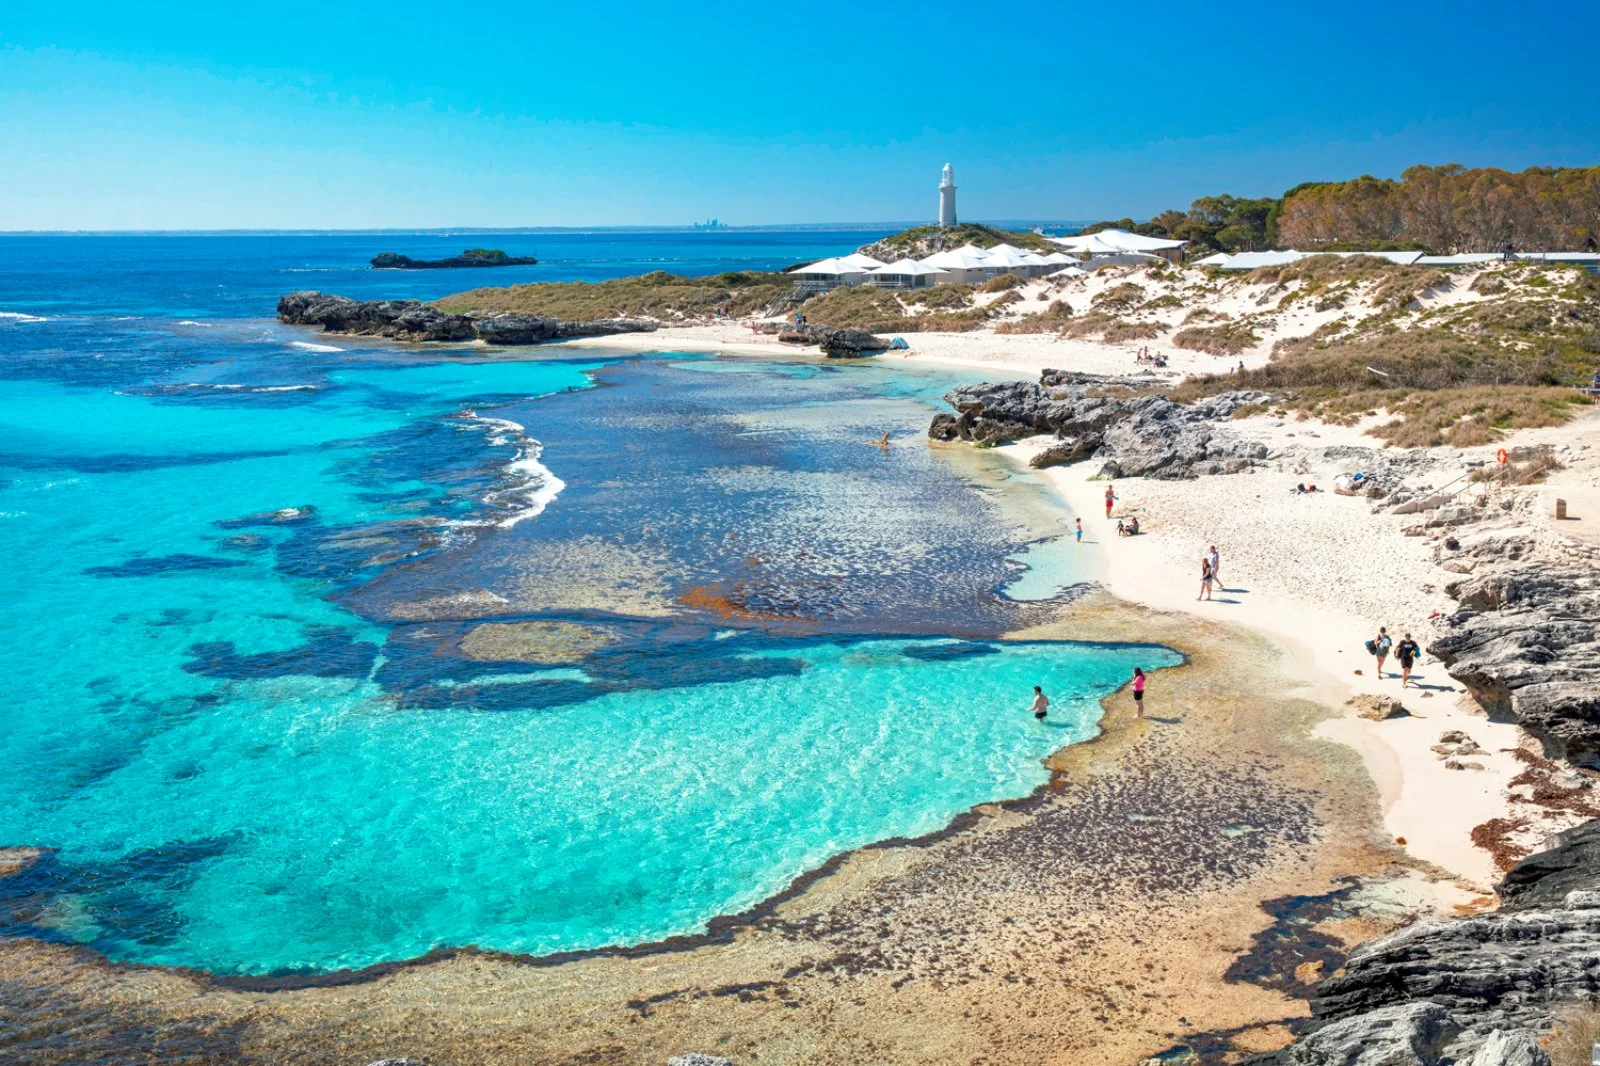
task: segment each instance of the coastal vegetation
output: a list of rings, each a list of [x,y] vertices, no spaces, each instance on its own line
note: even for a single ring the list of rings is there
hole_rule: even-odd
[[[1115,227],[1150,236],[1191,241],[1190,254],[1212,251],[1239,252],[1281,247],[1329,250],[1424,250],[1440,254],[1499,251],[1506,247],[1577,250],[1592,247],[1600,233],[1600,167],[1576,168],[1535,167],[1516,173],[1494,168],[1468,168],[1452,163],[1440,166],[1418,165],[1405,170],[1398,181],[1364,175],[1350,180],[1302,183],[1274,198],[1241,198],[1228,195],[1201,197],[1185,211],[1168,209],[1141,223],[1128,218],[1091,224],[1084,233]]]
[[[1059,251],[1059,246],[1032,232],[1010,231],[980,224],[962,223],[952,227],[924,226],[910,229],[864,246],[860,249],[862,253],[886,262],[892,262],[905,258],[920,259],[941,250],[950,250],[969,244],[979,248],[991,248],[1003,243],[1044,254]]]
[[[1470,282],[1430,268],[1401,267],[1360,257],[1342,260],[1318,258],[1250,274],[1233,285],[1287,291],[1276,310],[1301,305],[1338,313],[1302,335],[1280,336],[1273,344],[1270,362],[1252,369],[1197,376],[1168,391],[1176,399],[1193,399],[1242,388],[1269,391],[1280,397],[1279,406],[1343,424],[1384,416],[1369,432],[1400,447],[1443,444],[1466,446],[1491,442],[1506,430],[1559,424],[1588,399],[1573,387],[1586,381],[1600,356],[1600,279],[1576,269],[1546,269],[1516,264],[1493,266]],[[1185,328],[1172,338],[1174,346],[1231,355],[1257,344],[1255,329],[1273,325],[1271,313],[1248,320]]]
[[[510,311],[580,322],[623,317],[651,317],[664,321],[709,319],[719,312],[737,316],[761,313],[793,291],[794,279],[781,273],[731,272],[700,278],[687,278],[657,270],[644,275],[596,282],[555,282],[475,289],[445,297],[433,303],[438,309],[457,314]]]

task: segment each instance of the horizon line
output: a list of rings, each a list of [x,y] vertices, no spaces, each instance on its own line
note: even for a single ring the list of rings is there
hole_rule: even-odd
[[[327,235],[396,235],[439,236],[460,235],[655,232],[690,233],[757,232],[902,230],[937,224],[926,221],[886,221],[857,222],[773,223],[767,224],[706,226],[699,224],[665,225],[565,226],[530,226],[492,227],[480,226],[329,228],[292,227],[174,229],[28,229],[0,230],[0,237],[23,236],[304,236]],[[1088,225],[1095,220],[994,219],[975,220],[971,224],[1007,228],[1040,226],[1067,227]]]

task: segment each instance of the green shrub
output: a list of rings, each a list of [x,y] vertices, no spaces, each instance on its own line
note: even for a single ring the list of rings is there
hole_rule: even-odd
[[[984,281],[977,286],[977,291],[985,293],[1000,292],[1013,289],[1023,284],[1023,279],[1015,274],[1006,273],[997,275]]]

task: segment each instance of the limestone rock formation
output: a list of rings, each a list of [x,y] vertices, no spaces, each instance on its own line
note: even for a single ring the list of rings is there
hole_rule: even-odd
[[[1600,766],[1600,575],[1591,570],[1533,564],[1454,582],[1446,588],[1458,601],[1461,608],[1446,620],[1447,631],[1429,644],[1428,652],[1443,661],[1450,675],[1465,684],[1486,708],[1511,714],[1571,762]]]
[[[820,346],[828,358],[854,358],[877,354],[887,349],[890,341],[865,331],[851,328],[835,328],[824,325],[807,325],[786,330],[777,335],[780,343]]]
[[[479,316],[451,314],[413,300],[381,301],[358,301],[342,296],[312,291],[297,291],[281,297],[277,306],[277,318],[288,324],[321,326],[324,332],[383,337],[407,341],[457,342],[476,339],[499,345],[523,345],[564,338],[653,331],[657,324],[648,320],[620,319],[578,322],[507,312],[492,313]]]
[[[1314,1027],[1292,1047],[1250,1060],[1256,1066],[1344,1066],[1352,1063],[1465,1064],[1537,1066],[1548,1062],[1534,1045],[1533,1034],[1548,1030],[1565,1008],[1592,1002],[1600,992],[1600,823],[1597,819],[1549,840],[1547,849],[1528,857],[1507,873],[1498,890],[1504,903],[1500,911],[1446,920],[1422,922],[1357,947],[1340,970],[1318,985],[1312,1004]]]
[[[1083,384],[1047,388],[1024,381],[962,386],[944,397],[959,413],[937,415],[929,429],[930,438],[990,444],[1001,443],[1048,432],[1073,445],[1067,452],[1102,461],[1104,474],[1113,477],[1193,478],[1202,474],[1238,472],[1267,457],[1266,446],[1240,440],[1222,425],[1241,404],[1259,402],[1265,394],[1239,392],[1220,395],[1189,406],[1158,396],[1091,396]],[[1060,381],[1059,372],[1047,372]]]

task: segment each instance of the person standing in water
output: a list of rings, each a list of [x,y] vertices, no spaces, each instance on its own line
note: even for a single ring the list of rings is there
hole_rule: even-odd
[[[1414,663],[1420,656],[1421,650],[1409,633],[1405,633],[1402,640],[1395,650],[1396,657],[1402,667],[1402,688],[1408,687],[1409,679]]]
[[[1136,717],[1142,720],[1144,710],[1143,701],[1146,685],[1146,678],[1141,668],[1135,667],[1133,673],[1132,689],[1136,710]]]
[[[1030,708],[1036,720],[1043,721],[1047,715],[1049,704],[1048,698],[1044,695],[1040,686],[1033,686],[1034,697]]]

